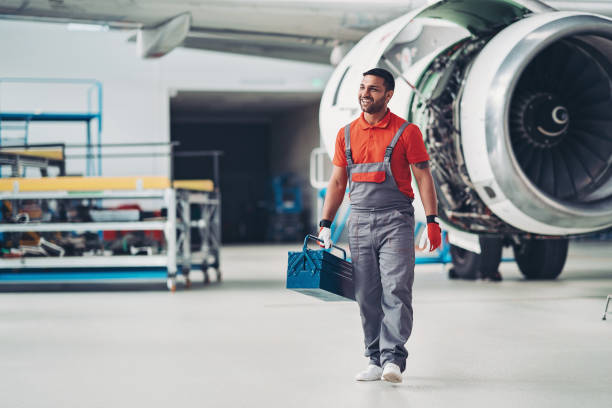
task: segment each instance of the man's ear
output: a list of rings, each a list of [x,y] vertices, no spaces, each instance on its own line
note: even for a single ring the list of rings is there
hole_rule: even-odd
[[[394,91],[392,90],[390,90],[386,92],[386,102],[388,103],[393,95],[394,93]]]

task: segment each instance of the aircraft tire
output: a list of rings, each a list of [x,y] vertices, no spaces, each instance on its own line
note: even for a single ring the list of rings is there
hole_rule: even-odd
[[[498,270],[501,261],[503,245],[501,238],[480,237],[481,254],[469,251],[451,244],[450,250],[452,259],[453,266],[449,273],[449,278],[454,279],[459,279],[474,280],[480,278],[493,278],[497,275],[500,276]],[[499,280],[499,277],[494,280]]]
[[[503,243],[501,238],[479,236],[481,250],[480,277],[484,279],[488,278],[494,280],[500,280],[501,276],[499,273],[499,267],[502,257]]]
[[[449,277],[452,279],[461,279],[474,280],[478,278],[481,262],[481,255],[451,244],[450,247],[450,252],[452,259],[453,268],[449,272]]]
[[[553,240],[526,240],[513,247],[515,258],[520,271],[527,280],[551,280],[555,279],[561,274],[567,257],[569,239],[555,239]]]

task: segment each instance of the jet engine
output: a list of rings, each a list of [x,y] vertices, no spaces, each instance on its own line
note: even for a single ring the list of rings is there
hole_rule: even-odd
[[[386,68],[395,73],[397,86],[391,110],[420,126],[429,153],[440,206],[439,215],[451,232],[477,234],[480,254],[457,246],[451,247],[454,266],[450,276],[468,278],[488,275],[498,270],[502,245],[512,245],[519,268],[527,278],[550,279],[560,275],[566,258],[569,237],[612,227],[612,19],[592,14],[555,11],[536,1],[512,1],[446,0],[411,13],[372,33],[359,43],[337,68],[323,97],[321,108],[321,132],[330,153],[337,130],[359,113],[356,93],[362,72],[374,66]],[[402,32],[413,29],[419,23],[421,33],[418,39],[402,43]],[[407,48],[411,56],[420,53],[423,57],[408,66],[400,61]]]

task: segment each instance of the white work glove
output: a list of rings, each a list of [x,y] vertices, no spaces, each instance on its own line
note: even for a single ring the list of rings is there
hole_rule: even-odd
[[[319,232],[318,239],[322,240],[323,244],[322,245],[319,241],[319,245],[325,248],[325,249],[329,249],[333,243],[331,239],[331,229],[326,227],[321,227]]]

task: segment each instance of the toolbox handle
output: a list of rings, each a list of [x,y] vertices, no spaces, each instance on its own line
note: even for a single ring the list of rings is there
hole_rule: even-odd
[[[318,237],[311,234],[308,234],[304,240],[304,244],[303,251],[306,252],[308,240],[310,239],[323,243],[324,241],[318,238]],[[346,251],[342,248],[333,244],[331,246],[341,251],[343,255],[343,259],[345,260],[347,259],[346,255]]]
[[[296,267],[298,263],[302,262],[302,260],[304,260],[308,261],[309,265],[312,269],[312,273],[314,276],[317,272],[317,270],[316,266],[310,256],[306,251],[304,251],[299,255],[301,256],[296,257],[293,262],[289,265],[288,270],[293,271],[290,275],[297,275],[299,271]]]

